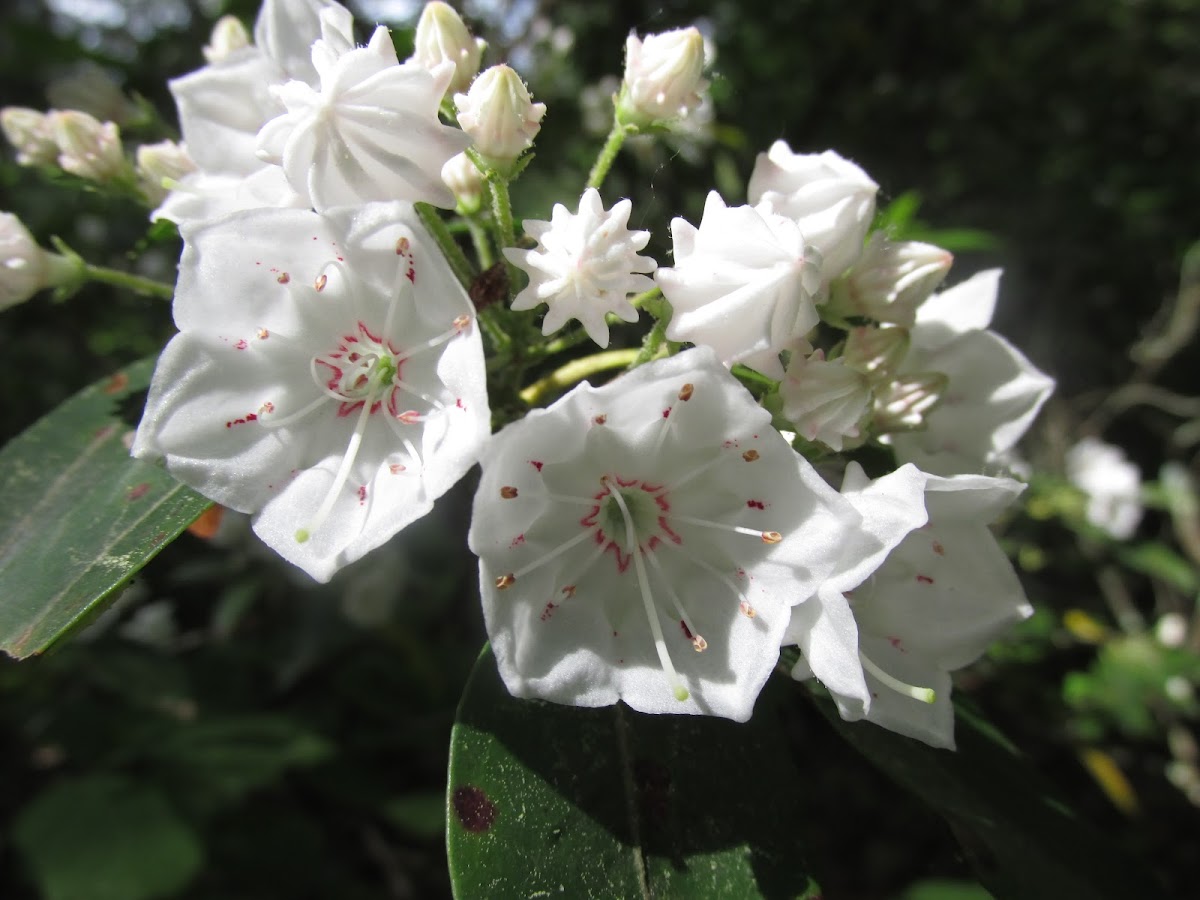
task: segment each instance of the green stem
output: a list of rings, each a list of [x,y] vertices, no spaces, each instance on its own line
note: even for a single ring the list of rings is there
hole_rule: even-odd
[[[622,124],[614,120],[613,127],[590,172],[586,187],[599,189],[605,179],[615,159],[631,131],[630,127]]]
[[[474,273],[467,258],[447,228],[445,223],[431,205],[426,203],[416,203],[415,207],[417,214],[426,228],[434,238],[454,273],[464,287],[468,289],[474,278]]]
[[[572,386],[592,374],[610,369],[627,367],[639,352],[632,349],[621,349],[602,352],[571,361],[522,390],[519,395],[523,401],[533,407],[548,395]]]
[[[581,328],[577,329],[542,345],[539,352],[539,356],[550,356],[572,348],[590,339],[586,331]]]
[[[488,234],[485,227],[473,217],[467,217],[466,222],[481,269],[486,271],[494,264],[495,260]]]
[[[665,340],[665,330],[670,321],[669,317],[664,317],[657,320],[644,340],[642,348],[638,351],[628,367],[631,370],[652,360],[657,356]]]
[[[516,246],[514,226],[508,183],[501,175],[492,170],[488,178],[492,203],[493,218],[498,230],[499,245],[502,249]],[[509,296],[511,297],[517,284],[519,268],[505,258],[508,275],[509,287]]]
[[[82,276],[87,280],[103,283],[127,289],[143,295],[157,297],[169,300],[173,298],[175,289],[173,285],[122,271],[89,264],[85,264],[82,270]]]
[[[655,287],[647,291],[632,298],[631,303],[635,308],[640,310],[646,308],[646,304],[662,297],[661,288]]]

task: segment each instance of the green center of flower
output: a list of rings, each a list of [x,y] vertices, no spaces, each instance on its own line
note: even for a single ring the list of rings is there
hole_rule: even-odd
[[[639,487],[618,489],[618,491],[631,519],[638,542],[642,543],[649,539],[655,532],[657,524],[657,508],[653,496]],[[625,519],[620,505],[611,493],[602,501],[599,522],[606,534],[621,536],[625,534]]]

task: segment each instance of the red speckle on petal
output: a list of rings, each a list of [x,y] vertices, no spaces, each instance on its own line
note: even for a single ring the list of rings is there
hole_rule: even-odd
[[[515,548],[525,543],[525,537],[524,532],[512,540],[509,547]]]
[[[933,552],[940,556],[945,556],[945,551],[944,546],[938,541],[934,540],[932,546]]]
[[[406,276],[410,281],[410,282],[415,284],[415,269],[410,266],[406,272]]]
[[[662,415],[664,419],[668,418],[671,412],[672,407],[668,407],[663,410]]]
[[[561,589],[561,593],[567,598],[573,598],[576,592],[576,585],[572,584],[565,586]]]
[[[747,501],[747,507],[762,510],[766,509],[765,508],[765,503],[760,500],[754,500],[752,499]]]
[[[357,495],[359,500],[360,506],[365,505],[367,498],[367,488],[364,484],[357,489]]]
[[[544,464],[542,461],[536,460],[529,460],[530,464],[539,472],[541,472]]]
[[[907,652],[902,646],[902,642],[900,638],[893,636],[889,636],[887,639],[889,643],[893,648],[901,651],[902,652]]]
[[[558,606],[552,601],[548,601],[540,617],[541,621],[546,622],[552,617],[553,612]]]
[[[151,487],[149,483],[143,482],[130,489],[127,495],[127,500],[131,501],[139,499],[144,496],[149,492]]]
[[[389,464],[389,472],[394,475],[406,470],[406,467],[402,464],[397,463]]]
[[[244,350],[248,348],[248,342],[244,339],[239,339],[235,345],[235,349],[240,350]]]
[[[455,404],[457,408],[461,409],[465,411],[466,407],[461,398],[456,398]]]
[[[926,575],[919,574],[915,577],[918,583],[927,584],[934,584],[934,579]]]

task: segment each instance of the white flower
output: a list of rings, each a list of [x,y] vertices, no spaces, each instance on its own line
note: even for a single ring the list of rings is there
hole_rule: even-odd
[[[411,62],[400,66],[388,29],[379,25],[367,46],[342,52],[320,39],[313,44],[312,60],[321,81],[318,90],[297,79],[272,89],[289,111],[264,125],[258,136],[260,158],[281,165],[291,187],[319,211],[337,206],[391,199],[454,207],[454,196],[441,179],[442,166],[469,143],[460,130],[439,123],[438,107],[454,69],[447,64],[434,74]]]
[[[700,106],[707,83],[702,77],[705,60],[704,38],[694,26],[647,36],[643,42],[633,32],[627,37],[624,77],[618,115],[624,121],[640,125],[672,120],[685,116]]]
[[[821,253],[823,274],[826,281],[835,278],[856,261],[862,252],[864,239],[874,215],[878,185],[857,165],[832,151],[815,154],[795,154],[784,141],[776,141],[766,154],[759,154],[748,184],[748,199],[751,204],[768,203],[776,213],[789,217],[797,223],[806,240]]]
[[[777,378],[783,373],[778,361],[769,358],[817,325],[818,317],[813,298],[820,286],[817,259],[795,222],[764,209],[745,206],[729,208],[715,191],[708,194],[699,229],[679,217],[671,221],[675,266],[659,268],[655,278],[675,312],[666,333],[668,339],[711,346],[726,365],[752,357],[761,370]]]
[[[413,61],[432,72],[448,61],[455,67],[453,77],[446,89],[451,92],[459,92],[467,89],[480,68],[481,57],[486,45],[483,40],[473,38],[457,12],[449,4],[434,0],[425,4],[415,30]]]
[[[821,350],[806,359],[794,354],[779,388],[784,416],[794,424],[798,433],[807,440],[821,442],[836,451],[842,451],[844,438],[856,440],[862,436],[861,424],[868,411],[872,397],[869,381],[866,376],[847,365],[843,359],[826,360]]]
[[[1066,473],[1069,481],[1088,495],[1086,520],[1118,540],[1129,539],[1135,532],[1143,514],[1141,499],[1141,478],[1139,468],[1128,460],[1121,449],[1092,437],[1085,437],[1069,450],[1066,457]]]
[[[487,160],[502,169],[509,168],[525,150],[529,148],[540,129],[540,122],[546,111],[545,104],[532,102],[529,92],[519,75],[507,65],[497,65],[486,70],[475,79],[467,93],[459,93],[454,96],[460,125],[473,141],[476,150]]]
[[[933,245],[909,241],[896,242],[888,241],[881,232],[875,232],[868,241],[862,256],[846,274],[832,283],[829,310],[843,316],[864,316],[878,321],[911,327],[915,323],[917,309],[946,276],[953,261],[952,254]]]
[[[588,707],[623,701],[642,712],[711,714],[744,721],[775,663],[791,597],[810,595],[832,570],[838,545],[856,516],[770,425],[770,417],[707,349],[699,348],[643,366],[598,389],[583,383],[546,410],[536,410],[502,430],[487,448],[468,541],[480,560],[480,581],[487,629],[504,682],[513,694]]]
[[[50,112],[49,119],[59,151],[58,164],[63,170],[83,178],[101,183],[110,181],[128,173],[129,166],[124,154],[118,126],[111,122],[101,122],[84,112],[69,110]]]
[[[156,204],[165,199],[170,186],[197,169],[196,166],[182,145],[169,140],[153,144],[139,146],[136,155],[136,170],[143,192],[152,203]]]
[[[535,250],[504,249],[504,256],[529,274],[531,283],[512,300],[513,310],[530,310],[545,302],[549,308],[542,325],[545,336],[561,328],[571,318],[579,320],[593,341],[603,348],[609,344],[609,330],[604,314],[613,313],[625,322],[637,322],[638,312],[627,299],[629,294],[650,290],[655,284],[647,275],[656,269],[655,260],[636,254],[648,244],[649,231],[628,231],[631,200],[621,200],[609,211],[605,211],[598,190],[588,188],[581,197],[577,214],[571,214],[563,204],[554,204],[551,221],[525,220],[524,231],[539,242]]]
[[[181,334],[172,339],[159,360],[132,451],[138,457],[165,457],[168,469],[183,482],[222,505],[254,514],[254,531],[281,555],[322,582],[420,516],[473,465],[490,429],[482,349],[468,299],[409,204],[393,203],[344,208],[325,215],[285,208],[242,211],[221,220],[186,227],[174,313]]]
[[[831,586],[847,598],[859,631],[859,651],[869,695],[864,697],[852,674],[833,668],[829,675],[818,669],[819,653],[801,662],[792,674],[800,679],[812,675],[851,687],[837,698],[844,719],[864,718],[937,747],[954,747],[950,672],[974,662],[996,638],[1033,612],[1012,567],[987,526],[1022,492],[1023,486],[1013,480],[967,475],[942,479],[907,466],[871,483],[854,463],[847,470],[843,494],[863,517],[865,535],[876,550],[863,553],[863,535],[850,538]],[[794,609],[793,617],[808,615],[817,622],[794,621],[784,641],[797,638],[804,627],[818,628],[846,613],[829,588],[824,586],[819,596],[828,608],[809,607],[810,599]],[[917,509],[922,489],[928,522]],[[832,685],[835,696],[843,689]]]
[[[47,252],[39,246],[17,216],[0,211],[0,311],[21,303],[42,289],[66,282],[75,274],[75,266],[64,257]]]
[[[1000,270],[988,270],[931,297],[919,308],[915,325],[911,330],[912,345],[904,372],[943,373],[950,379],[939,405],[926,415],[924,430],[890,435],[898,460],[915,462],[923,470],[945,475],[980,471],[1011,449],[1025,432],[1054,388],[1054,381],[1031,364],[1027,358],[1003,338],[988,329],[998,291]]]
[[[56,164],[59,152],[51,121],[48,115],[36,110],[22,107],[4,107],[0,112],[0,125],[8,141],[17,151],[16,163],[23,166],[48,165]]]

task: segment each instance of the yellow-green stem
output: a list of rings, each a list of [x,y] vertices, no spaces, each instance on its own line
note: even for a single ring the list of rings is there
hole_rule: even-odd
[[[639,351],[632,349],[622,349],[601,352],[569,362],[520,391],[519,395],[523,401],[532,406],[536,405],[548,395],[563,390],[576,384],[592,374],[607,370],[626,367],[633,361]]]

